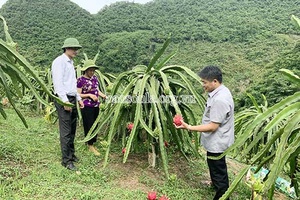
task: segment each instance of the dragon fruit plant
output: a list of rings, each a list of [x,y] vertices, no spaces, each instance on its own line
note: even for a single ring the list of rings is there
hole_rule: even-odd
[[[57,100],[60,104],[65,105],[70,105],[63,102],[53,94],[51,90],[35,69],[17,50],[17,43],[14,42],[8,31],[8,27],[6,21],[3,16],[0,15],[0,19],[2,20],[4,27],[3,31],[5,35],[6,41],[0,40],[0,85],[2,89],[2,95],[6,97],[18,116],[22,121],[25,127],[28,127],[26,120],[20,111],[17,107],[15,99],[15,95],[21,98],[27,95],[32,95],[32,97],[44,106],[51,107],[50,103],[45,100],[44,96],[47,95],[53,99]],[[0,114],[6,119],[7,117],[5,111],[1,105],[0,107]],[[19,86],[22,85],[22,87]]]
[[[164,140],[170,142],[176,146],[187,159],[186,153],[193,153],[198,156],[197,150],[199,143],[197,142],[193,144],[192,140],[198,141],[199,135],[196,133],[189,133],[184,130],[175,128],[173,122],[173,116],[178,113],[185,118],[190,123],[196,123],[194,113],[189,103],[177,101],[176,97],[185,94],[190,94],[199,108],[203,110],[205,99],[194,87],[195,83],[191,83],[191,79],[201,85],[200,77],[192,71],[186,67],[178,65],[173,65],[167,66],[166,64],[176,53],[172,53],[164,59],[159,59],[165,51],[170,42],[170,37],[165,42],[162,47],[153,57],[150,61],[148,66],[144,65],[139,65],[134,67],[130,70],[119,74],[112,85],[111,92],[111,96],[119,96],[118,102],[110,101],[106,101],[106,110],[97,118],[96,122],[98,126],[95,125],[94,130],[90,131],[84,141],[87,141],[99,132],[103,126],[109,125],[110,128],[107,134],[108,147],[104,159],[104,166],[107,165],[110,152],[110,148],[112,140],[120,139],[126,150],[124,154],[123,161],[125,163],[132,148],[136,148],[139,141],[134,138],[146,131],[146,139],[149,149],[154,149],[158,152],[153,152],[153,154],[160,154],[160,157],[166,177],[168,178],[168,158]],[[168,97],[169,102],[162,102],[160,97]],[[147,96],[151,97],[147,102],[139,101]],[[134,126],[127,127],[128,120],[132,122]],[[131,130],[129,136],[127,130]],[[130,101],[134,98],[136,102]],[[151,147],[156,144],[155,148]]]
[[[231,184],[226,193],[222,198],[226,199],[233,191],[237,189],[238,184],[247,173],[251,166],[258,166],[257,172],[264,166],[268,166],[269,174],[264,178],[262,183],[256,184],[256,188],[252,191],[258,190],[263,197],[268,196],[268,199],[273,199],[275,187],[277,183],[278,174],[282,174],[286,173],[286,169],[290,169],[288,173],[291,179],[291,183],[294,187],[296,196],[300,198],[300,173],[298,169],[300,165],[299,160],[300,138],[299,134],[300,130],[299,121],[300,123],[300,92],[298,91],[275,104],[271,107],[267,108],[259,106],[255,98],[249,94],[254,106],[239,112],[235,121],[235,134],[238,136],[234,144],[225,151],[219,158],[229,153],[235,157],[246,158],[251,158],[246,160],[247,164],[236,177],[234,181],[235,184]],[[296,85],[300,86],[300,77],[291,70],[282,68],[278,70],[287,80]],[[292,14],[291,19],[294,25],[300,30],[300,19]]]

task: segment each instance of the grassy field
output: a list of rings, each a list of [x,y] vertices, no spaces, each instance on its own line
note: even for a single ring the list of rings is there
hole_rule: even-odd
[[[168,150],[171,179],[166,181],[162,169],[149,167],[147,153],[131,153],[127,162],[123,165],[122,161],[121,144],[115,143],[113,147],[108,167],[103,169],[102,164],[103,158],[105,151],[98,142],[96,145],[101,152],[101,156],[97,157],[90,153],[87,149],[84,143],[76,142],[75,146],[77,156],[81,159],[77,165],[80,171],[80,174],[67,170],[61,166],[60,161],[61,154],[60,152],[59,137],[57,124],[52,125],[45,122],[42,116],[27,112],[25,114],[29,125],[29,129],[25,128],[21,121],[11,109],[5,109],[8,116],[7,121],[0,117],[0,183],[0,199],[40,199],[73,200],[77,199],[130,200],[134,199],[139,200],[146,199],[148,191],[155,190],[159,197],[165,195],[174,200],[211,200],[215,192],[210,188],[201,184],[201,181],[208,180],[209,177],[204,155],[199,159],[191,159],[194,161],[188,163],[179,153],[175,153],[171,146]],[[231,199],[242,200],[250,199],[251,194],[249,189],[243,182],[233,195]],[[232,182],[235,174],[239,171],[238,165],[230,163],[229,166],[230,181]],[[78,127],[76,141],[82,140],[83,136],[82,127]]]

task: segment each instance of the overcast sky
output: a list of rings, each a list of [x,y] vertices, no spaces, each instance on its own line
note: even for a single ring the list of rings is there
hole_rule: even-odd
[[[102,8],[106,5],[109,5],[115,2],[120,1],[125,1],[123,0],[69,0],[73,2],[74,2],[80,6],[81,7],[93,14],[95,14]],[[142,3],[142,4],[152,1],[150,0],[124,0],[129,2]],[[8,0],[0,0],[0,7],[2,7],[2,5]]]

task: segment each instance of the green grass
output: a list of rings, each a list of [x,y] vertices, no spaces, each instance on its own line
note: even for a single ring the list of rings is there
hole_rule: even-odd
[[[187,163],[184,158],[171,147],[168,150],[171,180],[166,181],[163,174],[163,171],[160,166],[154,169],[148,166],[147,153],[132,153],[125,164],[122,163],[121,144],[115,143],[111,153],[109,164],[107,168],[103,169],[102,164],[105,149],[101,148],[100,142],[96,145],[101,152],[101,156],[97,157],[91,154],[87,149],[84,143],[75,143],[76,153],[80,160],[77,166],[80,170],[81,174],[77,174],[62,167],[60,163],[60,151],[58,125],[52,125],[45,122],[42,116],[23,111],[29,125],[29,129],[25,128],[21,121],[11,109],[5,109],[8,116],[7,121],[0,117],[0,199],[20,199],[24,200],[29,199],[54,199],[58,200],[79,199],[85,200],[90,199],[117,200],[117,199],[128,200],[136,199],[137,200],[146,199],[147,192],[153,190],[157,191],[159,197],[164,194],[173,200],[209,200],[213,198],[214,191],[207,187],[200,184],[201,180],[208,179],[208,171],[205,158],[195,159],[191,162]],[[241,199],[245,200],[250,198],[250,190],[245,184],[241,184],[231,199]],[[77,141],[83,139],[82,127],[78,127]],[[233,171],[229,170],[231,182],[234,178]]]

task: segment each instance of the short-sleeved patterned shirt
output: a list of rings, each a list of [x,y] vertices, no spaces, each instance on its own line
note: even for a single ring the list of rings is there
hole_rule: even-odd
[[[99,86],[99,82],[96,76],[92,76],[90,79],[83,76],[82,76],[77,79],[77,88],[81,88],[82,90],[82,94],[93,94],[99,97],[99,92],[98,88]],[[95,102],[90,98],[83,98],[82,101],[83,99],[84,106],[93,107],[98,107],[100,103],[99,100]]]

